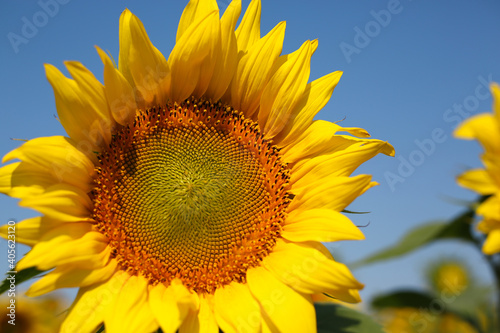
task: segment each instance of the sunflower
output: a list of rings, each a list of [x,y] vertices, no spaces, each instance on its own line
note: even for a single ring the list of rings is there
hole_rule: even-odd
[[[428,270],[428,276],[429,284],[436,293],[440,295],[453,295],[457,297],[462,294],[471,287],[473,280],[466,265],[458,259],[447,259],[443,258],[431,265]]]
[[[478,229],[487,235],[482,249],[485,254],[491,255],[500,252],[500,86],[492,83],[491,88],[493,99],[493,113],[488,113],[477,115],[466,120],[455,130],[454,135],[459,138],[468,140],[477,139],[484,149],[481,159],[485,167],[484,169],[475,169],[467,171],[458,177],[457,181],[462,186],[489,197],[477,207],[476,213],[483,218],[478,225]]]
[[[54,90],[58,116],[68,135],[36,138],[7,154],[2,161],[21,160],[0,168],[0,191],[21,200],[19,205],[37,210],[43,215],[22,221],[16,226],[18,240],[32,246],[31,251],[18,263],[17,270],[33,267],[51,271],[30,286],[27,294],[34,297],[59,288],[79,287],[79,292],[62,326],[62,332],[91,332],[104,323],[106,332],[151,332],[159,328],[166,332],[217,332],[219,328],[226,332],[294,331],[311,332],[317,330],[311,294],[323,293],[346,302],[358,302],[361,285],[344,265],[335,261],[322,242],[363,239],[361,231],[341,212],[357,197],[376,184],[369,175],[350,176],[358,166],[379,153],[393,155],[394,150],[387,142],[371,139],[365,130],[312,119],[327,103],[342,73],[335,72],[308,83],[311,57],[319,43],[307,40],[296,52],[281,55],[285,29],[283,21],[262,38],[260,32],[261,1],[253,0],[236,28],[242,2],[233,0],[220,18],[216,0],[192,1],[186,6],[179,23],[175,45],[167,59],[151,43],[140,20],[127,9],[120,15],[118,67],[106,53],[96,48],[104,66],[103,85],[79,62],[69,61],[64,64],[72,78],[68,78],[52,65],[46,65],[46,75]]]

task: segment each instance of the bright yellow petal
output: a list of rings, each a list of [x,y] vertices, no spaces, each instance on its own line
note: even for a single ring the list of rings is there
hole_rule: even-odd
[[[262,265],[277,276],[280,280],[296,290],[307,294],[322,293],[327,293],[336,297],[345,291],[351,289],[360,289],[364,286],[357,281],[345,265],[334,261],[323,254],[324,248],[320,252],[320,247],[325,247],[320,243],[316,242],[300,243],[295,243],[284,241],[278,241],[273,251],[263,260]]]
[[[103,140],[103,143],[97,142],[100,144],[109,144],[111,139],[111,132],[114,126],[114,122],[111,118],[104,91],[104,87],[95,77],[92,73],[79,62],[75,61],[66,61],[65,65],[68,71],[80,89],[82,99],[87,105],[102,121],[101,123],[93,123],[94,127],[90,130],[98,131]]]
[[[276,328],[281,332],[316,332],[316,321],[315,310],[310,297],[297,292],[280,281],[270,272],[264,267],[251,268],[247,272],[247,282],[251,292],[258,301],[262,308],[263,312]]]
[[[230,83],[236,70],[238,58],[237,53],[237,43],[234,31],[235,26],[241,11],[241,0],[233,0],[226,10],[220,21],[221,41],[221,48],[218,59],[215,61],[215,65],[212,76],[205,95],[214,101],[219,100],[227,90]]]
[[[35,166],[22,162],[16,162],[4,166],[0,168],[0,193],[3,193],[15,198],[25,198],[42,194],[46,189],[56,183],[56,179],[51,175]]]
[[[53,87],[59,119],[70,137],[75,140],[77,148],[91,158],[95,158],[95,151],[100,151],[102,145],[110,141],[111,133],[111,129],[113,125],[108,109],[102,110],[95,109],[93,106],[101,104],[92,100],[92,96],[88,95],[92,92],[98,95],[104,91],[101,84],[81,65],[70,65],[73,73],[78,80],[73,80],[65,77],[58,69],[51,65],[47,64],[45,66],[47,79]]]
[[[271,139],[282,130],[288,121],[294,107],[303,93],[306,87],[310,72],[310,63],[311,57],[316,49],[317,41],[306,41],[299,50],[291,54],[283,56],[287,60],[278,68],[269,81],[262,94],[258,117],[259,123],[264,133],[266,139]]]
[[[8,240],[9,231],[15,230],[15,241],[30,246],[34,246],[41,238],[45,233],[58,226],[62,224],[62,222],[46,217],[34,217],[16,223],[13,230],[11,226],[7,224],[1,227],[0,228],[0,236]]]
[[[351,202],[370,188],[378,184],[371,181],[371,175],[359,175],[354,177],[331,177],[327,179],[316,179],[312,180],[308,177],[304,177],[296,182],[292,188],[292,192],[295,196],[288,209],[290,212],[300,207],[301,210],[305,210],[318,208],[331,209],[337,211],[341,211],[347,207]]]
[[[119,333],[152,332],[156,330],[159,326],[155,319],[148,302],[148,283],[147,279],[141,276],[131,276],[123,285],[107,309],[106,315],[104,320],[106,332],[113,333]]]
[[[106,53],[98,47],[96,48],[104,66],[104,88],[107,101],[112,116],[116,122],[122,125],[126,125],[132,121],[135,115],[137,109],[137,105],[133,89],[129,82],[118,69],[114,67],[113,63]]]
[[[166,287],[163,284],[159,284],[150,289],[149,294],[149,303],[152,311],[161,328],[164,333],[175,333],[179,328],[190,311],[196,312],[198,308],[198,297],[187,289],[180,280],[175,280],[171,282],[170,286]]]
[[[316,120],[302,133],[298,137],[293,143],[282,148],[282,151],[285,161],[289,163],[294,163],[301,160],[342,150],[354,144],[359,143],[382,142],[379,140],[359,138],[343,135],[335,134],[343,128],[331,122],[320,120]],[[389,144],[385,144],[380,152],[392,156],[394,155],[394,148]]]
[[[137,95],[136,100],[139,107],[150,107],[158,104],[162,105],[166,103],[168,99],[167,93],[169,85],[170,71],[169,65],[163,55],[151,42],[147,34],[141,21],[127,9],[122,14],[120,18],[120,39],[119,70],[135,90]]]
[[[63,184],[56,184],[46,189],[44,193],[36,196],[32,196],[24,198],[19,202],[20,206],[34,209],[49,217],[63,221],[91,221],[90,214],[92,203],[86,192],[74,186]]]
[[[339,126],[338,132],[346,132],[354,136],[361,138],[365,138],[370,137],[370,134],[365,130],[361,128],[351,127],[343,127]]]
[[[289,119],[278,138],[279,144],[281,147],[291,143],[310,126],[315,115],[326,105],[330,98],[342,75],[342,72],[338,71],[322,77],[308,84],[302,95],[294,106],[290,111],[290,115]]]
[[[216,1],[212,0],[190,0],[184,9],[178,25],[177,33],[176,37],[176,41],[178,44],[182,36],[189,28],[192,24],[196,24],[204,18],[209,14],[215,11],[218,11],[219,9]]]
[[[478,215],[483,216],[488,219],[490,219],[495,220],[500,222],[500,200],[498,196],[490,196],[490,197],[480,204],[476,211]]]
[[[248,117],[252,116],[258,109],[261,95],[270,77],[272,67],[282,50],[283,43],[286,24],[281,22],[263,38],[257,41],[239,61],[235,75],[231,84],[231,105],[236,109],[242,112]]]
[[[282,235],[285,239],[296,242],[312,241],[325,242],[329,242],[345,240],[359,240],[364,239],[364,235],[347,217],[336,211],[327,209],[316,209],[301,211],[294,211],[287,217],[285,226],[283,228]]]
[[[354,141],[352,145],[340,150],[334,152],[330,154],[321,155],[307,160],[299,162],[293,166],[291,176],[291,184],[304,177],[319,179],[323,179],[329,176],[349,176],[362,164],[375,156],[388,150],[393,151],[393,147],[385,141],[367,141],[366,143]]]
[[[238,42],[238,50],[245,52],[255,44],[260,38],[260,30],[261,8],[261,0],[252,0],[249,5],[236,31],[236,35]]]
[[[212,296],[208,295],[207,297],[203,296],[199,297],[199,311],[190,311],[182,324],[179,329],[179,333],[219,333],[219,328],[212,310],[213,306],[211,303],[213,301],[211,300]]]
[[[87,269],[102,268],[107,262],[111,251],[107,247],[107,240],[105,236],[98,232],[92,231],[92,226],[88,223],[65,223],[45,233],[40,240],[17,264],[17,269],[20,270],[31,267],[36,267],[42,270],[47,270],[57,266],[71,263],[78,264],[80,268]]]
[[[69,184],[79,188],[85,192],[89,192],[92,188],[92,179],[94,172],[94,165],[91,160],[71,143],[68,138],[60,136],[54,136],[52,137],[40,137],[28,141],[18,148],[15,149],[4,156],[3,162],[10,161],[16,159],[29,163],[37,168],[46,172],[53,176],[57,182],[61,182]]]
[[[488,233],[488,235],[483,245],[482,250],[485,254],[490,255],[500,252],[500,229],[496,229]]]
[[[172,82],[170,96],[173,101],[180,102],[189,97],[195,92],[199,95],[204,93],[208,86],[214,69],[217,49],[220,49],[220,24],[218,11],[213,11],[195,24],[190,25],[175,46],[170,55],[168,60],[171,70],[171,78]]]
[[[222,330],[226,333],[236,332],[260,332],[262,319],[259,304],[251,294],[247,284],[234,282],[216,290],[214,297],[214,310],[217,321]]]
[[[500,127],[500,85],[496,83],[492,83],[490,86],[491,94],[492,92],[493,102],[493,112],[495,115],[497,122],[497,123]]]
[[[475,169],[467,171],[461,175],[457,178],[457,182],[461,185],[469,189],[471,189],[483,195],[493,194],[500,190],[494,183],[487,171],[483,169]]]
[[[119,270],[107,281],[101,284],[85,287],[80,289],[76,298],[67,316],[62,325],[60,333],[84,333],[95,332],[100,325],[102,324],[110,306],[121,290],[123,285],[131,275]]]
[[[108,280],[117,270],[117,260],[111,260],[105,267],[94,269],[82,269],[77,265],[73,264],[59,265],[52,271],[43,276],[42,278],[34,282],[26,292],[26,295],[30,297],[36,297],[57,289],[65,288],[84,287],[104,282]]]
[[[500,154],[500,125],[496,120],[495,115],[488,113],[487,113],[474,116],[466,120],[461,124],[457,128],[454,132],[455,137],[469,140],[476,139],[479,141],[486,151],[496,154]]]

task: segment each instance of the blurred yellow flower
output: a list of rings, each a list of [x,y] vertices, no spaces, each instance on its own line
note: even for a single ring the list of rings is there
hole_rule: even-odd
[[[361,231],[341,212],[357,197],[376,184],[369,175],[350,176],[357,167],[379,153],[394,155],[393,147],[384,141],[367,139],[369,133],[359,128],[344,128],[326,121],[312,120],[328,101],[342,73],[334,72],[309,83],[310,60],[319,43],[307,40],[296,52],[281,55],[286,24],[282,22],[262,38],[260,31],[261,0],[252,1],[236,30],[242,2],[233,0],[220,19],[216,0],[191,0],[184,10],[178,27],[176,44],[167,60],[150,41],[141,21],[127,9],[120,17],[120,47],[118,69],[106,53],[97,48],[104,65],[104,86],[80,62],[70,61],[65,63],[72,80],[51,65],[46,66],[46,75],[54,90],[59,118],[68,135],[32,139],[5,156],[3,161],[22,160],[0,168],[0,191],[21,200],[19,204],[44,214],[17,224],[18,240],[34,247],[18,264],[18,270],[35,266],[42,270],[56,268],[34,283],[26,294],[36,296],[63,287],[81,287],[61,331],[91,332],[104,323],[107,332],[150,332],[160,328],[165,332],[217,332],[220,327],[225,333],[247,331],[315,332],[317,326],[311,294],[324,292],[346,302],[358,302],[361,285],[345,265],[335,261],[321,242],[363,239]]]
[[[488,235],[483,245],[483,252],[489,255],[500,252],[500,86],[492,83],[491,88],[493,99],[493,113],[480,114],[464,121],[455,131],[455,136],[459,138],[471,140],[476,138],[484,149],[481,159],[484,165],[485,169],[474,169],[466,172],[459,176],[457,180],[460,185],[475,191],[482,195],[486,195],[490,197],[479,205],[476,211],[478,215],[482,216],[482,221],[478,224],[478,229]]]
[[[46,297],[35,299],[24,297],[9,298],[5,296],[0,299],[0,332],[5,333],[52,333],[57,332],[64,318],[63,311],[64,307],[62,299],[54,297]]]
[[[469,273],[465,265],[457,261],[447,260],[436,264],[431,268],[430,275],[431,283],[439,294],[453,295],[457,296],[461,294],[469,287],[470,281]]]
[[[386,332],[389,333],[477,333],[478,331],[472,326],[458,317],[448,313],[442,314],[438,314],[428,311],[411,308],[388,308],[379,312],[379,317]]]

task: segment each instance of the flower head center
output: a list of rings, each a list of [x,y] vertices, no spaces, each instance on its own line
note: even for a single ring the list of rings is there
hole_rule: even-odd
[[[244,282],[246,269],[257,265],[271,250],[279,236],[289,198],[286,188],[288,181],[288,168],[281,162],[279,151],[272,145],[264,140],[255,123],[227,107],[190,100],[180,104],[139,112],[133,124],[118,131],[107,150],[100,154],[94,192],[94,216],[99,230],[108,236],[115,256],[123,269],[146,276],[152,283],[168,283],[174,278],[180,278],[186,286],[198,292],[212,293],[216,288],[234,281]]]

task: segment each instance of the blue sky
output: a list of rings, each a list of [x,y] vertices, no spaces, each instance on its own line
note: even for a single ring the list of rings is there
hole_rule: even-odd
[[[479,167],[479,146],[474,142],[466,142],[452,138],[452,132],[458,121],[468,116],[491,110],[491,97],[487,88],[488,81],[500,81],[500,2],[492,0],[474,0],[328,1],[262,0],[262,32],[266,33],[280,21],[287,21],[284,52],[296,50],[307,39],[319,39],[319,47],[312,59],[311,80],[340,69],[344,74],[329,103],[316,118],[333,121],[344,120],[341,125],[365,128],[376,138],[388,141],[396,147],[396,158],[379,156],[362,166],[356,173],[371,173],[380,184],[355,202],[349,209],[359,211],[370,211],[370,214],[350,216],[357,225],[364,225],[365,241],[342,243],[332,249],[346,262],[353,262],[397,241],[408,230],[426,221],[449,218],[461,211],[461,207],[449,202],[449,198],[468,200],[475,198],[474,194],[457,186],[454,177],[468,167]],[[2,94],[0,133],[0,156],[21,144],[9,138],[31,139],[39,136],[64,135],[64,130],[54,117],[56,112],[52,89],[45,78],[43,63],[50,63],[62,69],[64,60],[79,60],[102,80],[102,65],[93,45],[109,50],[117,60],[118,50],[118,20],[123,9],[128,8],[142,20],[152,42],[167,56],[174,44],[177,24],[184,6],[185,1],[115,1],[111,2],[47,0],[24,2],[9,0],[4,2],[0,16],[1,60],[0,90]],[[399,287],[423,286],[422,270],[427,263],[441,256],[452,256],[467,260],[480,280],[491,281],[491,276],[481,256],[470,246],[453,241],[431,246],[401,259],[356,270],[355,275],[367,286],[361,295],[367,300],[376,293]],[[11,217],[20,220],[34,215],[32,211],[18,208],[15,200],[0,196],[0,223],[4,225]],[[2,254],[7,252],[3,241],[0,245],[0,267],[5,267]],[[218,2],[223,10],[230,1],[223,0]],[[243,1],[244,9],[249,1]]]

